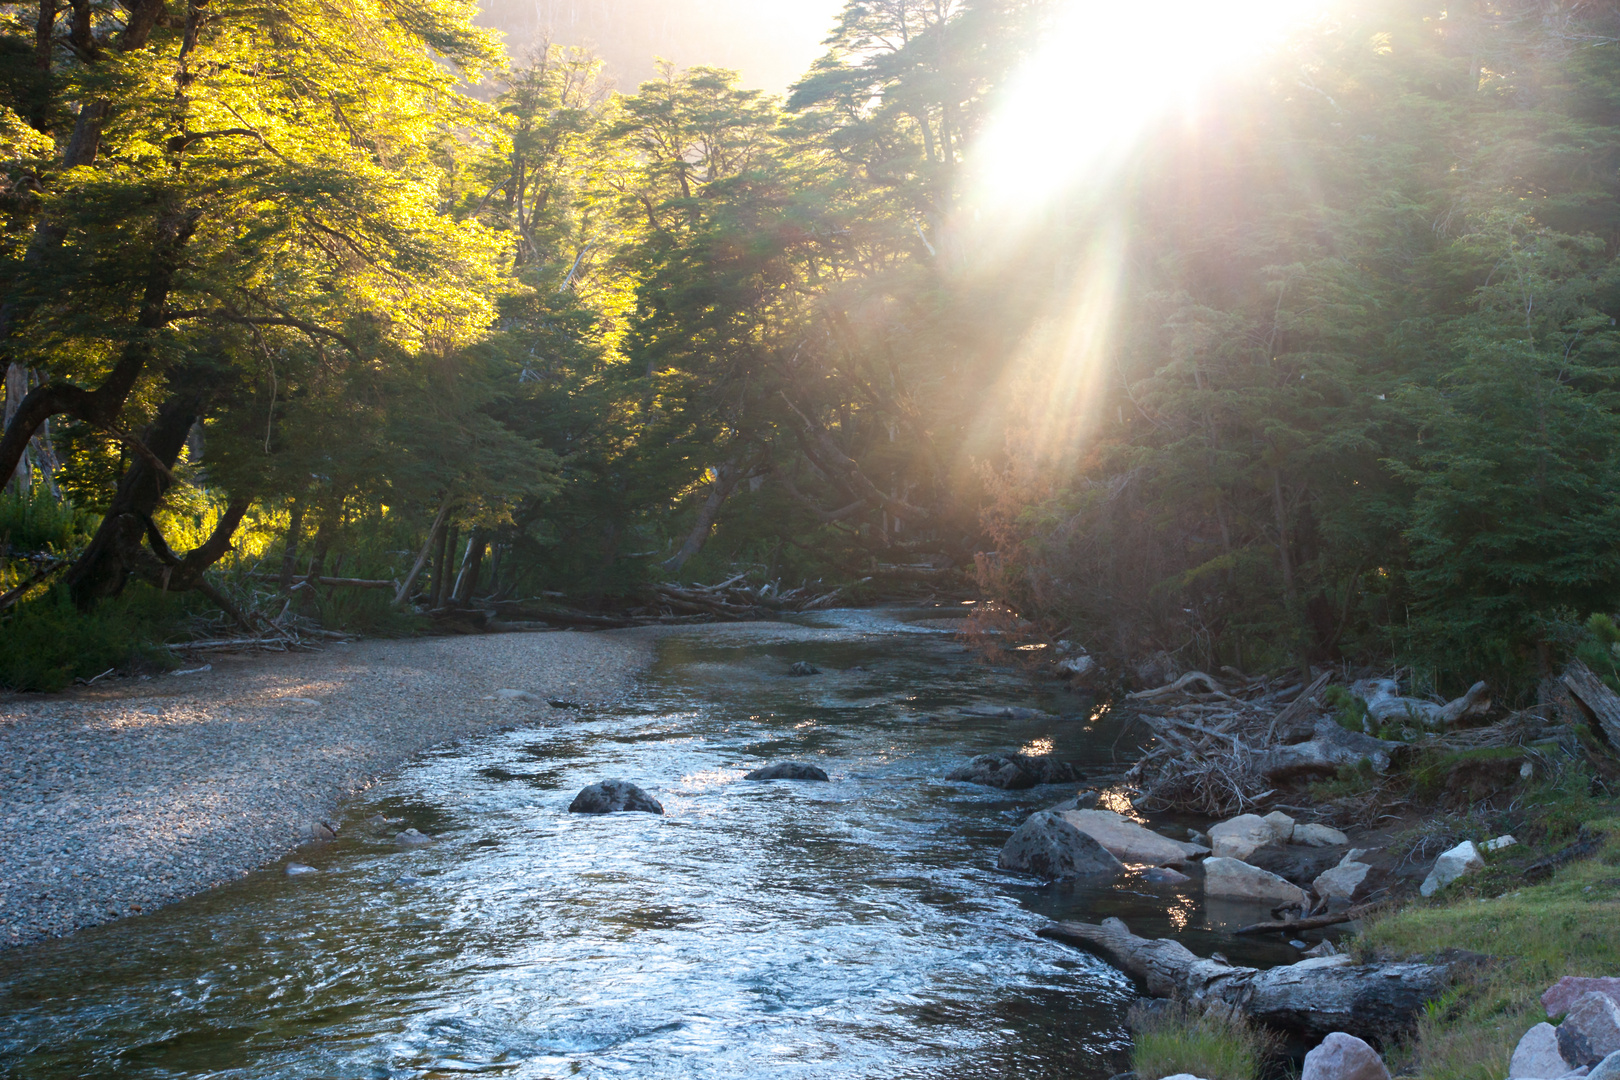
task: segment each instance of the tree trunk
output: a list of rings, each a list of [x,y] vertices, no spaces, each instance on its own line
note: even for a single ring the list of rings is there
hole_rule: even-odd
[[[304,511],[304,504],[302,500],[295,500],[290,509],[290,520],[285,542],[279,578],[279,590],[286,594],[291,588],[296,565],[296,559],[301,536]]]
[[[727,461],[715,469],[717,478],[711,483],[709,493],[699,512],[696,523],[676,553],[663,563],[664,569],[671,573],[678,573],[687,561],[699,552],[711,533],[721,508],[743,478],[744,470]]]
[[[166,471],[174,466],[193,423],[201,413],[207,394],[202,389],[186,388],[172,394],[159,409],[155,421],[142,433],[141,443],[157,462],[137,454],[126,470],[95,536],[65,577],[75,604],[82,611],[88,611],[100,600],[121,594],[130,571],[116,540],[121,531],[130,528],[122,519],[132,516],[138,524],[149,520],[172,481]]]
[[[443,532],[453,497],[447,494],[430,528],[427,539],[405,580],[401,583],[392,602],[392,606],[399,606],[409,597],[410,591],[435,547],[439,544],[439,557],[442,563],[442,548]]]
[[[481,527],[475,527],[470,534],[467,548],[455,586],[452,598],[455,604],[462,605],[469,603],[477,585],[487,540],[486,531]]]
[[[1121,920],[1111,918],[1098,925],[1069,922],[1053,923],[1037,932],[1043,936],[1097,953],[1136,979],[1151,995],[1197,1001],[1218,1000],[1237,1007],[1259,1023],[1316,1038],[1341,1030],[1383,1047],[1410,1033],[1426,1003],[1441,996],[1450,984],[1451,966],[1411,962],[1356,964],[1345,954],[1262,970],[1234,966],[1217,959],[1201,959],[1174,940],[1137,938]]]
[[[448,528],[446,536],[437,553],[430,607],[435,609],[444,607],[450,598],[449,578],[453,571],[451,561],[454,557],[454,551],[459,541],[459,525],[452,523]]]

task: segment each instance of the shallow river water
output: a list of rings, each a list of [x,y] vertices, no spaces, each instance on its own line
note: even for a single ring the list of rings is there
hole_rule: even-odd
[[[0,954],[0,1075],[34,1078],[109,1076],[138,1078],[731,1077],[1103,1078],[1124,1069],[1129,982],[1101,961],[1034,936],[1048,918],[1123,916],[1138,933],[1178,933],[1195,951],[1274,960],[1222,932],[1247,913],[1205,913],[1196,889],[1155,887],[1130,880],[1093,890],[1047,887],[994,870],[998,848],[1026,813],[1072,794],[1072,785],[1006,793],[942,779],[969,755],[999,748],[1053,749],[1104,781],[1118,772],[1113,714],[1084,697],[1034,689],[1027,676],[974,661],[933,610],[832,612],[788,624],[711,627],[667,638],[633,708],[581,711],[575,722],[496,733],[422,757],[346,808],[341,840],[294,856],[324,872],[288,878],[280,865],[153,914]],[[611,776],[635,781],[663,802],[666,814],[569,815],[565,808],[581,786]],[[787,758],[821,764],[832,783],[744,782],[744,771]],[[439,838],[432,848],[404,851],[363,824],[378,811]],[[1041,708],[1047,716],[1026,722],[963,715],[985,704]],[[821,667],[821,676],[786,678],[787,667],[802,659]]]

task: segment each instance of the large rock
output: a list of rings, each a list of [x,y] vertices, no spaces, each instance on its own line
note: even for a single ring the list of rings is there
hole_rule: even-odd
[[[1610,1054],[1620,1051],[1620,1006],[1606,994],[1590,991],[1576,1000],[1557,1029],[1558,1052],[1575,1068],[1596,1065]]]
[[[434,840],[431,836],[424,834],[413,828],[409,828],[395,835],[395,843],[402,847],[424,847],[433,844]]]
[[[1350,843],[1348,836],[1340,831],[1319,823],[1308,823],[1295,826],[1292,843],[1314,847],[1333,847],[1346,846]]]
[[[615,812],[645,812],[659,814],[664,812],[660,803],[634,784],[623,780],[609,779],[588,786],[580,791],[568,807],[570,813],[601,814]]]
[[[1547,1023],[1540,1023],[1531,1028],[1521,1039],[1512,1056],[1508,1076],[1517,1080],[1555,1080],[1570,1071],[1571,1067],[1562,1056],[1558,1048],[1557,1029]]]
[[[1192,859],[1209,853],[1209,849],[1199,845],[1167,838],[1113,812],[1102,810],[1074,810],[1061,813],[1064,819],[1097,841],[1123,863],[1162,866],[1182,865]]]
[[[1472,870],[1484,868],[1484,861],[1473,841],[1464,841],[1439,856],[1429,874],[1420,887],[1421,896],[1429,897]]]
[[[978,755],[947,775],[947,779],[971,782],[1007,790],[1022,790],[1041,784],[1076,782],[1085,778],[1071,763],[1062,761],[1051,755],[1032,755],[1010,752]]]
[[[1286,844],[1292,842],[1296,826],[1295,820],[1289,815],[1280,811],[1274,811],[1267,814],[1262,818],[1272,827],[1275,843]]]
[[[1245,860],[1258,849],[1276,842],[1276,834],[1270,822],[1260,816],[1252,814],[1243,814],[1210,827],[1209,833],[1214,857]]]
[[[757,769],[746,774],[742,779],[753,781],[788,780],[820,781],[825,782],[830,780],[826,772],[817,766],[798,762],[780,762]]]
[[[1342,861],[1339,849],[1306,847],[1291,845],[1269,845],[1256,850],[1244,861],[1305,887],[1318,876]]]
[[[1337,898],[1348,901],[1358,900],[1367,893],[1366,884],[1373,869],[1370,864],[1350,861],[1341,863],[1317,876],[1313,882],[1313,888],[1319,898],[1326,900]]]
[[[1085,876],[1114,876],[1123,872],[1124,866],[1098,842],[1065,819],[1065,815],[1040,810],[1024,822],[1005,843],[998,860],[1000,869],[1028,873],[1051,879]]]
[[[1333,1032],[1327,1036],[1321,1044],[1306,1055],[1300,1080],[1390,1080],[1390,1075],[1378,1053],[1365,1041],[1343,1032]]]
[[[1620,978],[1608,977],[1595,978],[1566,976],[1560,979],[1542,995],[1540,999],[1550,1019],[1565,1014],[1578,998],[1589,992],[1603,993],[1620,1003]]]
[[[1620,1080],[1620,1051],[1607,1056],[1588,1073],[1587,1080]]]
[[[1211,857],[1204,862],[1205,882],[1205,896],[1211,898],[1279,904],[1289,903],[1308,904],[1308,897],[1303,889],[1270,872],[1229,857]]]

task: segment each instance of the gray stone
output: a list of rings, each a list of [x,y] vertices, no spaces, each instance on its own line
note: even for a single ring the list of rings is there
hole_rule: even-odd
[[[822,674],[821,670],[811,663],[803,661],[799,661],[791,665],[788,671],[789,677],[806,677]]]
[[[1041,811],[1032,815],[1012,835],[1005,844],[998,860],[999,869],[1028,873],[1050,879],[1084,876],[1116,876],[1124,870],[1123,865],[1097,841],[1077,828],[1062,815]]]
[[[1367,1042],[1343,1032],[1332,1032],[1321,1044],[1306,1055],[1300,1080],[1390,1080],[1390,1075],[1380,1056]]]
[[[1099,793],[1095,791],[1079,791],[1073,798],[1067,799],[1046,808],[1051,811],[1058,812],[1094,809],[1099,799]]]
[[[1319,898],[1326,899],[1337,897],[1349,900],[1357,899],[1364,891],[1363,886],[1372,870],[1369,864],[1357,862],[1340,864],[1320,874],[1313,882],[1313,888]]]
[[[1071,763],[1062,761],[1051,755],[1031,755],[1011,753],[978,755],[947,775],[948,780],[965,781],[1008,790],[1023,790],[1041,784],[1076,782],[1085,778]]]
[[[1114,812],[1103,810],[1077,810],[1062,813],[1065,820],[1095,839],[1121,862],[1154,866],[1181,865],[1196,857],[1208,854],[1210,849],[1198,845],[1165,837]]]
[[[1420,887],[1421,896],[1429,897],[1472,870],[1483,868],[1485,862],[1472,841],[1464,841],[1439,856],[1429,874]]]
[[[335,832],[327,823],[316,821],[305,824],[299,831],[303,839],[313,841],[330,841],[335,840],[336,836]]]
[[[1615,1052],[1607,1056],[1588,1073],[1588,1080],[1620,1080],[1620,1052]]]
[[[1296,826],[1295,820],[1289,815],[1280,811],[1273,811],[1263,817],[1273,831],[1275,843],[1285,844],[1292,842]]]
[[[1154,884],[1168,884],[1173,885],[1186,883],[1192,880],[1189,876],[1173,869],[1158,867],[1149,867],[1140,874],[1142,881]]]
[[[292,862],[287,864],[285,873],[289,876],[301,876],[320,873],[316,868],[300,863]]]
[[[1567,1012],[1578,998],[1589,992],[1603,993],[1620,1003],[1620,978],[1606,977],[1597,978],[1566,976],[1561,978],[1540,997],[1549,1018],[1557,1017]]]
[[[1570,1071],[1570,1066],[1561,1055],[1558,1048],[1557,1029],[1547,1023],[1541,1023],[1532,1027],[1520,1040],[1512,1056],[1508,1076],[1517,1080],[1555,1080]]]
[[[495,698],[503,700],[530,702],[536,702],[540,700],[538,696],[525,691],[514,689],[498,689],[495,693]]]
[[[1270,823],[1260,816],[1252,814],[1244,814],[1212,826],[1209,831],[1212,853],[1215,857],[1245,860],[1257,850],[1275,842],[1275,833]]]
[[[1313,958],[1330,957],[1338,955],[1339,951],[1332,942],[1324,939],[1311,948],[1304,950],[1303,956]]]
[[[402,847],[419,847],[431,845],[435,842],[432,837],[422,833],[414,828],[408,828],[395,836],[395,843]]]
[[[1295,826],[1292,843],[1315,847],[1335,847],[1347,845],[1350,841],[1346,834],[1328,826],[1316,823],[1308,823]]]
[[[746,774],[742,779],[753,781],[788,780],[820,781],[825,782],[830,781],[827,773],[817,766],[796,762],[780,762],[757,769]]]
[[[1213,857],[1204,861],[1205,881],[1205,895],[1211,898],[1260,902],[1275,904],[1291,903],[1308,904],[1307,894],[1297,886],[1274,874],[1229,857]]]
[[[1268,845],[1255,850],[1245,861],[1252,865],[1269,871],[1305,888],[1318,876],[1338,864],[1339,860],[1337,849],[1308,847],[1300,845]]]
[[[664,814],[661,804],[636,785],[620,779],[609,779],[588,786],[580,791],[568,807],[569,813],[602,814],[616,812],[646,812],[656,814]]]
[[[1593,1066],[1620,1049],[1620,1005],[1607,995],[1599,992],[1588,992],[1576,1000],[1557,1029],[1559,1052],[1572,1067]]]

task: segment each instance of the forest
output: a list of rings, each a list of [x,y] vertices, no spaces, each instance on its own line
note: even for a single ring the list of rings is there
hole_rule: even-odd
[[[610,88],[589,52],[555,46],[512,56],[467,0],[39,0],[0,3],[0,366],[5,372],[0,514],[0,687],[33,691],[168,663],[176,641],[474,631],[493,618],[579,627],[924,596],[994,600],[996,617],[1081,646],[1117,681],[1161,653],[1183,670],[1405,667],[1419,692],[1453,696],[1481,677],[1523,703],[1572,652],[1612,675],[1620,651],[1620,240],[1620,11],[1599,0],[1360,0],[1292,21],[1175,107],[1144,115],[1127,144],[1092,145],[1157,68],[1116,85],[1080,73],[1111,50],[1106,31],[1072,33],[1056,0],[849,0],[816,61],[783,99],[750,90],[728,69],[670,67],[633,90]],[[1072,51],[1046,82],[1025,75],[1057,43]]]

